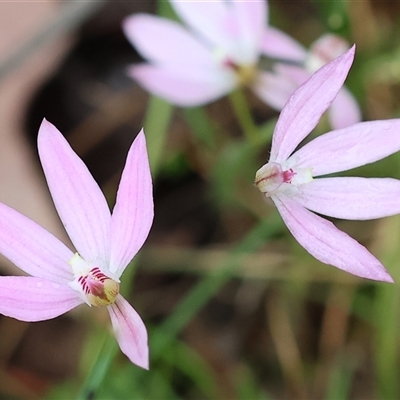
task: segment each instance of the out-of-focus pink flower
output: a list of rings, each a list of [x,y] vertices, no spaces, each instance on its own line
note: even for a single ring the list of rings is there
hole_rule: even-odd
[[[351,237],[339,230],[330,222],[311,211],[335,218],[359,220],[378,218],[400,213],[400,180],[388,178],[333,177],[313,179],[319,176],[343,171],[376,161],[400,150],[400,119],[359,123],[349,127],[332,131],[316,138],[293,153],[297,146],[316,126],[321,116],[334,100],[341,88],[354,58],[354,46],[343,55],[325,65],[311,76],[307,81],[294,92],[283,109],[275,128],[269,162],[260,168],[256,174],[255,184],[265,196],[271,197],[288,228],[299,243],[312,255],[323,263],[330,264],[353,274],[370,279],[385,281],[393,281],[380,262],[364,247]]]
[[[273,71],[280,76],[280,79],[275,79],[277,85],[281,85],[279,96],[276,95],[279,90],[278,86],[275,89],[275,96],[274,98],[267,91],[263,91],[259,94],[264,96],[264,101],[276,109],[281,110],[289,97],[298,86],[303,83],[317,70],[325,64],[331,61],[347,51],[349,47],[348,43],[342,38],[333,34],[326,34],[321,37],[310,46],[310,50],[307,50],[291,37],[278,30],[270,27],[266,29],[262,52],[265,56],[275,58],[280,58],[297,62],[300,66],[290,65],[279,62],[273,64]],[[360,122],[362,118],[359,106],[355,98],[346,87],[342,87],[337,96],[330,106],[328,113],[331,126],[335,129],[343,128],[351,125]],[[272,45],[265,39],[273,37]]]
[[[0,202],[0,252],[30,276],[18,276],[0,277],[0,313],[24,321],[39,321],[54,318],[83,303],[93,306],[107,306],[115,334],[122,352],[134,363],[148,369],[148,349],[146,329],[139,315],[119,293],[119,285],[121,274],[146,240],[153,220],[152,184],[144,134],[140,132],[130,148],[120,183],[112,216],[101,190],[80,158],[76,155],[62,135],[52,124],[44,120],[39,130],[38,145],[40,159],[55,206],[67,232],[77,252],[73,252],[53,235],[31,220]]]
[[[187,27],[167,19],[145,14],[136,14],[125,19],[123,26],[126,36],[139,52],[149,62],[131,66],[128,73],[150,92],[180,106],[192,106],[206,104],[227,94],[239,86],[251,87],[261,98],[274,98],[282,95],[282,89],[286,84],[286,77],[259,69],[258,65],[264,41],[275,51],[282,43],[280,39],[275,46],[275,35],[266,36],[267,1],[238,1],[214,0],[205,2],[191,1],[171,1],[171,6]],[[292,89],[292,81],[286,85]],[[291,60],[296,54],[291,53]]]

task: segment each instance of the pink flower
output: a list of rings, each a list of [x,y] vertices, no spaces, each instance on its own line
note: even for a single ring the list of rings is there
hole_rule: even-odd
[[[274,97],[276,87],[278,91],[276,95],[280,95],[286,78],[259,69],[258,64],[264,41],[274,48],[273,37],[264,36],[267,15],[267,3],[263,1],[237,1],[215,0],[209,2],[185,1],[170,1],[172,7],[188,28],[167,19],[145,14],[138,14],[128,17],[124,22],[123,26],[126,36],[148,62],[130,67],[129,75],[140,83],[148,91],[177,105],[186,106],[202,105],[215,100],[229,93],[239,86],[251,87],[261,98]]]
[[[119,279],[127,266],[146,240],[153,220],[152,184],[143,131],[138,134],[129,151],[119,186],[115,207],[111,216],[106,200],[99,187],[82,161],[73,151],[60,132],[50,123],[44,120],[39,130],[38,141],[39,154],[45,175],[57,210],[67,232],[76,250],[76,254],[50,233],[31,220],[0,202],[0,252],[30,276],[16,276],[0,277],[0,313],[23,321],[39,321],[54,318],[83,303],[92,306],[106,306],[110,315],[114,331],[121,350],[133,363],[148,369],[148,349],[146,329],[139,315],[119,293]]]
[[[320,176],[347,170],[376,161],[400,150],[400,119],[359,123],[349,127],[332,131],[314,139],[293,153],[297,146],[312,130],[317,124],[321,116],[335,99],[348,73],[354,57],[354,46],[343,55],[325,65],[315,73],[292,95],[282,111],[274,131],[269,162],[257,170],[255,182],[260,191],[273,200],[285,223],[298,242],[312,255],[323,263],[330,264],[353,274],[370,279],[385,281],[393,281],[379,261],[354,239],[338,229],[329,221],[313,213],[314,212],[336,218],[359,220],[378,218],[400,213],[400,180],[388,178],[330,177],[313,179]]]
[[[281,79],[275,79],[276,83],[275,89],[273,93],[264,90],[259,94],[263,97],[264,101],[277,110],[281,110],[289,97],[298,86],[303,83],[316,71],[325,64],[346,52],[349,48],[348,43],[342,38],[333,34],[325,34],[312,44],[309,51],[292,38],[282,32],[268,26],[264,34],[265,38],[269,38],[274,40],[263,40],[263,54],[269,57],[276,58],[280,58],[297,62],[300,66],[290,65],[282,63],[274,63],[273,70]],[[335,129],[343,128],[361,121],[361,112],[358,103],[354,97],[346,87],[342,87],[329,109],[329,118],[331,126]]]

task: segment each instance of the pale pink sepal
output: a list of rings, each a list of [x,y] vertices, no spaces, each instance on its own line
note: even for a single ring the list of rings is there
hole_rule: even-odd
[[[120,182],[117,194],[116,203],[112,214],[111,227],[111,246],[110,269],[118,278],[141,247],[146,239],[153,221],[154,212],[153,207],[152,182],[144,132],[141,130],[130,148]]]
[[[358,123],[362,120],[361,110],[358,103],[350,91],[346,87],[342,87],[332,104],[328,111],[330,123],[333,129],[341,129],[352,125]]]
[[[171,2],[172,6],[181,19],[204,40],[204,42],[209,44],[210,49],[217,48],[223,49],[227,51],[234,61],[241,63],[251,63],[255,62],[258,55],[258,49],[262,34],[262,29],[266,19],[266,5],[264,1],[258,2],[228,2],[219,0],[215,0],[210,2],[197,2],[193,1],[183,2],[177,1]]]
[[[139,315],[125,299],[119,294],[115,303],[107,307],[110,315],[115,335],[122,352],[129,358],[131,362],[145,369],[149,369],[149,355],[147,331],[143,322]]]
[[[237,60],[246,63],[255,63],[259,56],[260,46],[266,21],[268,20],[267,13],[267,1],[250,2],[234,1],[229,4],[231,11],[232,27],[237,26],[237,30],[232,32],[232,43],[237,45]]]
[[[379,160],[388,156],[400,150],[400,119],[393,119],[389,120],[364,122],[339,130],[331,131],[312,140],[291,156],[298,161],[297,166],[300,168],[304,168],[312,167],[312,172],[313,176],[323,175],[347,170]]]
[[[212,54],[206,46],[198,40],[186,29],[179,24],[170,20],[146,14],[136,14],[126,18],[123,23],[123,28],[126,35],[131,42],[145,58],[151,61],[156,65],[161,66],[167,64],[178,65],[186,65],[189,69],[193,66],[199,66],[206,67],[215,64]]]
[[[323,263],[329,264],[345,271],[361,277],[380,281],[393,282],[393,280],[380,262],[363,246],[348,235],[337,228],[330,222],[305,209],[302,205],[284,195],[272,197],[285,223],[292,234],[295,238],[310,254]]]
[[[65,284],[61,284],[45,279],[20,276],[22,277],[0,277],[0,291],[1,295],[0,308],[0,314],[23,321],[31,322],[51,319],[63,314],[79,305],[83,303],[78,293]]]
[[[321,116],[332,103],[342,86],[350,68],[354,57],[355,47],[353,47],[341,56],[322,67],[309,78],[304,84],[300,86],[290,98],[282,111],[274,131],[272,144],[270,161],[284,162],[297,146],[316,126]]]
[[[286,75],[282,74],[263,71],[258,73],[257,78],[251,89],[268,105],[278,111],[282,110],[287,101],[290,96],[298,86],[297,83],[289,79]],[[305,72],[302,69],[301,72]]]
[[[236,85],[236,78],[234,73],[228,69],[225,71],[218,68],[211,68],[207,69],[198,67],[189,69],[182,65],[173,68],[161,67],[145,64],[140,64],[128,68],[128,74],[139,82],[146,90],[179,106],[193,106],[202,105],[219,98],[233,90]]]
[[[384,217],[400,213],[400,180],[389,178],[336,177],[318,178],[309,183],[299,186],[298,191],[293,193],[291,197],[307,208],[318,213],[332,217],[351,220],[366,220]]]
[[[262,40],[260,44],[262,54],[268,57],[286,59],[291,61],[304,62],[307,56],[307,50],[300,44],[290,36],[283,32],[275,28],[268,26],[270,27],[265,28],[263,33]]]
[[[51,194],[59,215],[69,236],[82,258],[100,263],[103,268],[109,265],[104,265],[109,255],[109,233],[111,216],[106,200],[99,187],[83,162],[72,149],[63,136],[56,127],[44,119],[39,130],[38,141],[39,155]]]
[[[229,29],[231,25],[231,19],[229,13],[228,5],[225,0],[214,0],[210,2],[184,1],[174,1],[170,2],[171,6],[183,22],[209,42],[211,45],[219,45],[225,47],[230,44],[231,40]]]
[[[9,207],[0,202],[0,253],[2,254],[22,270],[29,274],[37,277],[51,280],[62,283],[72,280],[72,274],[71,269],[67,262],[73,256],[73,252],[69,249],[58,239],[35,222]]]

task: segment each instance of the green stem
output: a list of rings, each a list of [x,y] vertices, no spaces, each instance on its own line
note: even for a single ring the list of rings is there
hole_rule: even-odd
[[[173,312],[163,324],[159,328],[153,336],[151,346],[150,344],[152,360],[159,358],[162,355],[164,350],[169,344],[196,314],[232,277],[234,272],[244,261],[243,259],[249,252],[253,252],[265,244],[266,239],[274,234],[281,227],[276,214],[269,220],[261,220],[239,243],[232,251],[223,265],[217,266],[214,272],[204,277],[189,293],[185,298],[181,300]]]
[[[144,120],[144,127],[151,169],[153,176],[156,176],[158,169],[160,165],[162,149],[164,147],[167,129],[169,123],[173,112],[173,106],[162,99],[151,96],[148,107]]]
[[[242,90],[238,89],[230,93],[229,98],[232,106],[236,117],[245,135],[250,143],[255,144],[258,142],[257,127],[254,123],[251,112],[244,94]]]
[[[114,358],[118,351],[118,346],[116,341],[114,337],[107,333],[107,336],[105,337],[103,345],[98,355],[97,359],[92,368],[89,374],[86,378],[84,382],[81,386],[79,391],[76,396],[76,400],[87,400],[93,398],[96,391],[104,380],[106,375],[110,368],[112,362]]]

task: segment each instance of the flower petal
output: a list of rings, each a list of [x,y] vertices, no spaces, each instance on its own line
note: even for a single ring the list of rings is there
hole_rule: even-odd
[[[264,31],[262,40],[260,45],[262,54],[268,57],[285,59],[300,62],[300,63],[304,62],[307,56],[307,52],[305,48],[293,38],[282,31],[272,27],[267,27]]]
[[[330,264],[338,268],[355,275],[373,280],[393,282],[391,277],[381,263],[363,246],[345,233],[336,228],[332,223],[314,214],[295,201],[285,196],[271,196],[289,230],[295,238],[310,254],[323,263]]]
[[[85,165],[72,149],[63,136],[54,125],[44,120],[39,130],[38,141],[39,154],[48,185],[55,205],[61,219],[74,245],[82,257],[87,260],[99,263],[103,267],[108,267],[109,245],[110,213],[107,203],[98,185],[93,178]]]
[[[232,24],[237,23],[238,27],[237,32],[232,38],[232,45],[236,47],[236,61],[246,64],[251,64],[256,62],[259,56],[260,46],[267,19],[267,1],[251,2],[247,2],[235,1],[230,3]]]
[[[218,0],[214,0],[209,2],[197,2],[191,1],[185,2],[175,1],[171,3],[176,12],[184,22],[204,39],[209,42],[212,47],[216,48],[217,52],[222,52],[239,64],[246,63],[254,63],[258,57],[259,45],[262,35],[262,29],[266,19],[266,5],[264,1],[258,2],[229,2]]]
[[[110,269],[115,275],[119,277],[125,268],[141,247],[146,239],[153,221],[154,212],[153,207],[152,181],[146,146],[145,136],[142,129],[130,148],[120,182],[115,206],[113,211],[111,223],[111,248]]]
[[[110,315],[115,335],[122,352],[129,358],[131,362],[145,369],[149,368],[148,340],[146,327],[139,315],[125,299],[119,294],[114,304],[107,307]]]
[[[296,167],[305,168],[312,167],[313,176],[323,175],[347,170],[379,160],[400,150],[400,119],[393,119],[391,120],[364,122],[342,129],[329,132],[316,138],[294,153],[291,158],[296,159]]]
[[[359,105],[354,97],[346,87],[343,87],[339,92],[336,98],[329,109],[329,117],[331,126],[335,129],[339,129],[347,127],[360,122],[362,120],[361,111]]]
[[[190,33],[178,23],[162,18],[146,14],[135,14],[125,19],[123,23],[123,28],[126,35],[133,45],[141,54],[145,58],[158,65],[163,64],[188,65],[209,66],[215,64],[215,60],[210,50],[200,42]]]
[[[353,61],[355,48],[353,46],[349,51],[336,59],[326,64],[316,72],[303,84],[298,88],[290,98],[282,111],[275,128],[272,144],[270,161],[275,162],[284,162],[297,146],[311,131],[317,124],[322,114],[330,105],[341,88]]]
[[[230,35],[227,36],[230,19],[229,16],[229,11],[227,2],[223,0],[213,0],[212,2],[178,1],[173,1],[170,3],[174,10],[182,20],[184,22],[192,29],[200,34],[203,38],[208,40],[211,44],[221,45],[224,47],[230,43]]]
[[[29,322],[46,320],[51,319],[63,314],[79,305],[83,303],[78,294],[67,285],[56,283],[46,279],[30,277],[0,277],[0,314],[20,320]]]
[[[259,72],[257,79],[252,88],[255,93],[268,105],[278,111],[282,110],[288,99],[293,92],[298,86],[295,82],[291,80],[285,75],[277,73],[278,74],[267,72]]]
[[[0,202],[0,253],[2,254],[22,270],[29,274],[39,278],[48,279],[56,282],[63,283],[72,280],[72,272],[68,262],[73,257],[73,252],[58,239],[49,232],[28,218]]]
[[[206,104],[219,98],[233,90],[237,83],[236,78],[233,72],[227,69],[214,69],[194,68],[188,69],[183,66],[174,68],[158,67],[143,64],[131,67],[128,72],[131,77],[135,79],[147,90],[157,96],[161,97],[174,104],[181,106],[193,106]]]
[[[297,193],[290,196],[306,208],[318,213],[337,218],[355,220],[362,220],[380,218],[400,213],[400,180],[388,178],[335,177],[329,178],[320,178],[306,184],[300,185]]]

